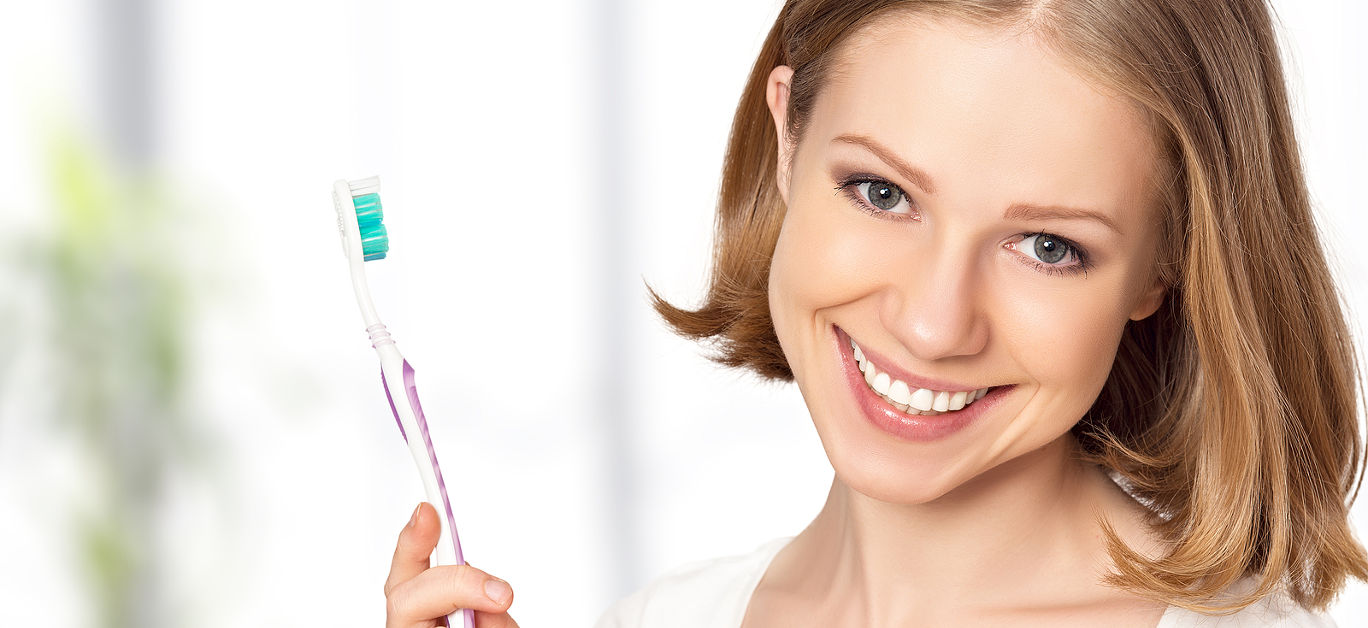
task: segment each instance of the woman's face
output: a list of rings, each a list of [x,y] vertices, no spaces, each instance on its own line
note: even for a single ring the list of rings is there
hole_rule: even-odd
[[[935,499],[991,468],[1064,437],[1096,398],[1108,376],[1125,323],[1152,315],[1164,296],[1152,273],[1157,247],[1154,145],[1140,119],[1125,101],[1097,91],[1029,36],[1016,36],[963,23],[896,18],[854,36],[821,92],[788,168],[780,167],[779,186],[788,208],[773,260],[768,293],[775,329],[835,470],[848,486],[886,502],[919,503]],[[770,105],[781,130],[790,69],[780,67],[770,76]],[[993,388],[976,402],[974,390]],[[781,165],[789,150],[781,139]],[[852,340],[866,360],[857,361]]]

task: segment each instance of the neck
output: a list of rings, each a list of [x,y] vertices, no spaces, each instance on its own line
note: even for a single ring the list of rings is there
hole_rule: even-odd
[[[1080,463],[1072,456],[1075,441],[1067,435],[1042,448],[1004,463],[931,502],[916,504],[885,503],[856,492],[836,477],[823,510],[795,541],[795,559],[803,562],[801,581],[793,585],[832,601],[828,609],[866,626],[905,625],[910,618],[957,614],[969,609],[1005,608],[1036,604],[1067,587],[1098,580],[1108,567],[1097,558],[1106,556],[1096,516],[1106,510],[1115,510],[1117,489],[1098,468]]]

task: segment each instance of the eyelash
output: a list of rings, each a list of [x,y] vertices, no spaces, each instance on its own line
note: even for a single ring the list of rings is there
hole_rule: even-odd
[[[885,179],[869,175],[859,174],[842,179],[835,190],[845,195],[850,202],[862,211],[879,219],[900,221],[916,219],[911,216],[896,214],[871,206],[856,192],[855,187],[864,183],[888,185],[898,189],[911,205],[911,199],[901,187]],[[1052,233],[1044,232],[1030,232],[1022,235],[1021,241],[1036,236],[1049,236],[1052,240],[1064,244],[1072,257],[1076,259],[1078,263],[1067,266],[1050,265],[1025,256],[1025,263],[1042,272],[1058,276],[1069,276],[1082,274],[1086,277],[1087,272],[1092,266],[1089,256],[1084,249],[1072,241]]]

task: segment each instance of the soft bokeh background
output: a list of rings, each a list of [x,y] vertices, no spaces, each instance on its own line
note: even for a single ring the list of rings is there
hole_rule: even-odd
[[[378,307],[413,365],[453,495],[468,560],[514,583],[516,615],[525,626],[588,626],[610,602],[679,563],[743,551],[801,529],[821,504],[832,474],[796,391],[717,369],[651,317],[643,279],[678,301],[693,302],[703,287],[717,177],[730,116],[747,70],[778,7],[778,0],[447,2],[52,0],[8,5],[0,57],[0,387],[0,626],[382,626],[384,581],[396,533],[424,495],[390,416],[349,286],[329,196],[332,180],[381,174],[393,249],[388,260],[370,265]],[[1355,30],[1368,15],[1353,1],[1280,2],[1300,130],[1320,219],[1362,342],[1368,316],[1368,224],[1362,201],[1368,48]],[[1356,582],[1333,610],[1342,627],[1368,618],[1368,588]],[[1360,502],[1353,517],[1363,531],[1368,511]]]

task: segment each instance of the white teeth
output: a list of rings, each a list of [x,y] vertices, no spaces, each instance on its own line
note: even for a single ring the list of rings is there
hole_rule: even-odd
[[[914,388],[902,381],[894,379],[887,373],[879,371],[867,358],[859,346],[852,339],[850,343],[859,368],[863,373],[867,384],[878,394],[900,411],[911,414],[926,415],[935,415],[951,411],[957,411],[973,403],[987,394],[990,388],[983,388],[972,391],[963,391],[953,392]]]
[[[875,391],[882,395],[888,395],[891,384],[891,377],[886,373],[879,372],[875,377],[872,383],[872,386]]]
[[[923,411],[931,411],[934,398],[934,392],[930,390],[918,388],[912,395],[909,404],[918,410]]]
[[[900,380],[895,380],[890,387],[887,396],[895,402],[899,404],[905,405],[909,404],[911,397],[911,392],[907,384]]]

